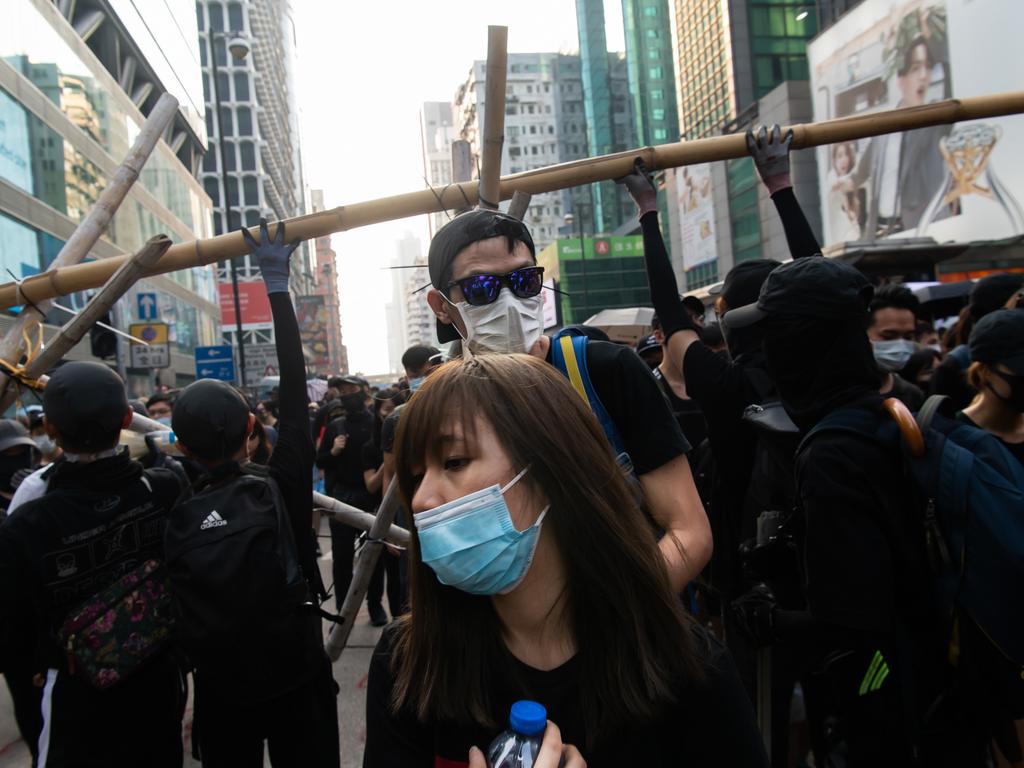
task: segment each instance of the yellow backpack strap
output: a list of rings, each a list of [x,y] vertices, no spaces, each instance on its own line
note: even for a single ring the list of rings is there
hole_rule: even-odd
[[[559,340],[568,378],[573,387],[583,400],[590,408],[590,402],[580,371],[579,365],[575,354],[575,350],[570,336],[563,336]]]

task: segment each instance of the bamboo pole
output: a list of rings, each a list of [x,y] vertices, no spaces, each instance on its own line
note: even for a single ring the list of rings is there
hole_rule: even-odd
[[[336,661],[346,646],[357,614],[368,589],[369,583],[384,546],[382,542],[383,535],[391,526],[400,505],[397,489],[397,482],[392,480],[382,500],[370,529],[368,538],[358,559],[353,577],[341,611],[342,622],[333,626],[327,639],[326,650],[332,661]]]
[[[480,208],[497,210],[500,200],[501,164],[504,135],[507,71],[507,26],[488,26],[488,53],[486,66],[484,136],[481,154],[481,163],[478,195]]]
[[[516,190],[513,196],[508,209],[508,215],[513,217],[522,221],[528,209],[532,196],[531,194]]]
[[[652,170],[748,156],[743,133],[641,148],[604,156],[583,159],[503,177],[500,186],[502,200],[511,198],[516,190],[536,194],[618,178],[631,172],[634,160],[640,158]],[[993,95],[949,100],[926,105],[794,126],[793,150],[954,122],[996,117],[1024,112],[1024,90]],[[286,220],[288,238],[309,239],[378,223],[455,208],[478,199],[475,183],[453,184],[440,191],[428,189],[357,203]],[[125,257],[117,257],[76,265],[28,278],[19,283],[22,294],[35,301],[100,286],[110,277]],[[238,231],[211,238],[172,246],[153,271],[153,275],[210,264],[246,254],[249,248]],[[0,308],[21,303],[14,283],[0,285]],[[249,231],[258,238],[257,227]]]
[[[376,519],[376,516],[319,493],[314,492],[314,504],[316,508],[325,511],[338,522],[366,531],[370,531]],[[403,547],[407,546],[409,542],[409,534],[407,530],[393,524],[384,533],[384,537],[389,543]]]
[[[452,178],[455,183],[468,182],[472,179],[472,153],[470,143],[460,139],[452,142]],[[453,207],[455,215],[471,210],[472,205],[467,198]]]
[[[100,291],[93,297],[85,308],[60,329],[58,334],[50,340],[42,351],[25,366],[26,378],[37,379],[58,363],[85,335],[89,330],[137,280],[145,270],[152,267],[173,243],[166,235],[157,235],[149,240],[144,247],[130,257],[118,270]],[[9,389],[0,398],[0,411],[7,409],[16,398],[16,391]]]
[[[92,208],[65,243],[47,271],[35,277],[44,279],[59,270],[82,262],[108,227],[114,215],[123,201],[177,110],[179,101],[166,92],[161,97],[147,118],[129,152]],[[0,343],[0,358],[15,363],[21,358],[25,333],[31,334],[52,306],[50,300],[63,293],[51,293],[46,296],[27,294],[34,307],[28,304]],[[8,390],[11,379],[7,378],[2,387],[3,401],[9,403]],[[6,306],[13,306],[20,303],[15,285],[13,298]],[[105,283],[109,276],[89,287],[95,288]],[[127,262],[131,257],[122,257],[121,262]]]

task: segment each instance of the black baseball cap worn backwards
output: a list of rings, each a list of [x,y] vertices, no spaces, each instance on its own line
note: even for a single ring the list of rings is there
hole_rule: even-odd
[[[64,364],[51,375],[43,392],[43,406],[47,421],[55,426],[59,433],[79,450],[86,452],[97,452],[111,448],[110,437],[118,433],[130,408],[124,384],[118,375],[106,365],[89,361],[77,361]]]
[[[813,256],[793,260],[774,269],[764,281],[757,302],[728,311],[722,320],[730,329],[748,327],[772,315],[797,315],[830,319],[849,318],[864,314],[873,294],[873,288],[863,274],[852,266],[820,256]]]
[[[483,209],[476,209],[457,216],[442,227],[435,235],[431,242],[428,253],[428,268],[432,286],[447,295],[447,283],[452,279],[451,266],[459,252],[473,243],[496,237],[508,238],[510,251],[516,241],[521,241],[527,246],[532,257],[536,259],[535,245],[529,231],[522,221],[498,211]],[[437,335],[440,342],[444,343],[460,339],[453,326],[441,323],[437,320]]]

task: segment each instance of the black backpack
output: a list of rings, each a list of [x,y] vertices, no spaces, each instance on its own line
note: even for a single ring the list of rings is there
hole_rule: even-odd
[[[197,483],[196,494],[172,510],[166,534],[166,562],[179,643],[204,683],[244,699],[271,694],[276,678],[286,678],[289,668],[299,675],[310,644],[303,609],[310,606],[309,591],[299,563],[291,525],[277,484],[261,466],[229,464]]]

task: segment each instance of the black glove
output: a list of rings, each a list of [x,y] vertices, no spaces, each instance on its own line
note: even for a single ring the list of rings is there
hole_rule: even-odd
[[[749,638],[759,647],[768,647],[777,641],[775,626],[775,615],[777,604],[771,589],[765,583],[759,583],[731,603],[738,627]]]

